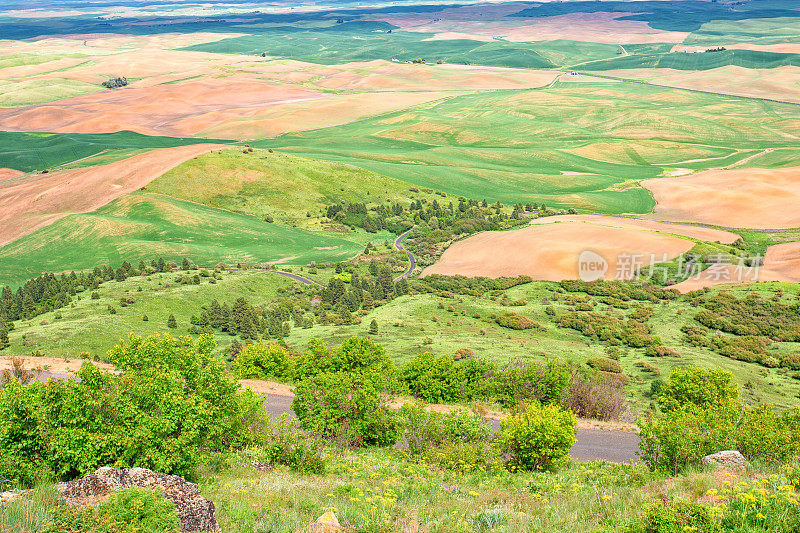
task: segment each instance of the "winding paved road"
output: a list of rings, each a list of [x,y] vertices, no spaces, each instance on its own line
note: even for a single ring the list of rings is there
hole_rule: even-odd
[[[401,242],[413,231],[414,227],[413,227],[407,231],[396,238],[394,245],[398,250],[405,251],[408,256],[410,265],[408,269],[402,274],[393,280],[396,282],[402,279],[408,278],[413,272],[416,267],[416,260],[413,254],[404,248]]]
[[[272,270],[267,270],[270,272],[281,275],[287,277],[304,284],[309,285],[317,285],[318,283],[314,281],[296,274],[291,273],[282,271]]]
[[[578,428],[576,442],[570,452],[570,457],[576,461],[589,461],[600,460],[615,463],[626,463],[638,461],[638,436],[630,432],[614,430],[588,429]],[[267,394],[267,410],[270,415],[275,416],[287,415],[295,419],[295,415],[291,408],[292,396]],[[493,433],[498,431],[500,426],[499,421],[491,420]]]

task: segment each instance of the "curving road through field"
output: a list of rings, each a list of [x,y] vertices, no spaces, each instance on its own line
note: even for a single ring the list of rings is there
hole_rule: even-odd
[[[404,251],[407,253],[410,265],[408,269],[402,274],[393,280],[396,282],[402,279],[408,278],[413,272],[416,267],[416,260],[413,254],[404,248],[401,242],[413,231],[414,227],[412,226],[409,230],[397,237],[393,245],[399,250]]]

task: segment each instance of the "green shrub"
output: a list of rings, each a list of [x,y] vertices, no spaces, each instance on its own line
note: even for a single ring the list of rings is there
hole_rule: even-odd
[[[445,355],[438,358],[428,352],[418,355],[404,366],[399,373],[399,379],[405,386],[409,393],[428,402],[436,403],[462,401],[488,397],[491,393],[490,375],[494,368],[493,364],[474,358],[463,358],[456,361],[453,356]]]
[[[260,462],[265,462],[271,465],[284,465],[294,472],[319,474],[325,472],[326,460],[324,449],[324,441],[313,434],[308,434],[299,430],[293,421],[289,420],[287,416],[283,415],[277,421],[270,424],[265,432],[258,440],[259,448],[254,452]]]
[[[442,413],[426,410],[423,403],[404,404],[400,412],[403,422],[403,439],[410,455],[418,455],[430,448],[439,448],[448,443],[467,443],[488,441],[491,430],[491,426],[478,417],[463,410],[459,410],[448,413]]]
[[[341,372],[358,372],[370,374],[380,388],[389,387],[394,377],[394,365],[382,346],[370,339],[359,337],[353,337],[343,342],[335,352],[320,339],[310,339],[309,344],[309,349],[295,360],[294,371],[294,378],[299,381],[322,373]]]
[[[291,357],[286,347],[276,343],[269,343],[258,342],[245,346],[237,355],[232,369],[238,378],[245,379],[251,378],[256,379],[285,378],[291,376]]]
[[[46,471],[56,478],[69,479],[92,472],[99,466],[140,467],[190,477],[202,451],[224,449],[245,444],[252,438],[251,424],[260,416],[263,400],[253,393],[239,390],[239,385],[225,373],[222,361],[212,354],[214,342],[210,336],[204,336],[195,341],[190,337],[175,338],[158,334],[145,339],[134,336],[108,352],[109,360],[123,370],[119,375],[104,372],[88,362],[76,373],[80,380],[37,382],[24,386],[14,382],[0,392],[0,457],[18,457],[24,468],[15,468],[12,460],[9,471],[0,472],[2,476],[30,484],[33,471]]]
[[[718,369],[711,369],[707,370],[696,367],[692,367],[682,370],[676,370],[662,387],[657,400],[662,410],[667,411],[681,408],[687,405],[693,405],[703,408],[729,403],[738,399],[739,395],[739,386],[734,381],[731,373]]]
[[[594,358],[587,360],[586,364],[591,368],[599,371],[611,373],[622,373],[622,369],[619,363],[615,360],[608,358],[603,357],[599,358]]]
[[[180,531],[180,523],[178,514],[174,504],[160,493],[149,489],[135,487],[114,493],[106,500],[95,507],[58,507],[54,513],[54,519],[47,532],[57,533],[176,533]]]
[[[383,397],[382,378],[369,374],[341,372],[325,372],[302,380],[297,384],[292,407],[305,429],[327,438],[332,438],[343,444],[354,446],[373,444],[383,446],[395,443],[399,432],[399,423],[396,414],[389,409]]]
[[[514,363],[496,373],[493,385],[496,399],[503,406],[509,408],[517,406],[520,402],[534,400],[544,404],[562,404],[571,382],[571,367],[567,364],[550,361],[545,365],[541,365],[522,363]]]
[[[496,323],[502,327],[516,330],[537,329],[541,329],[541,325],[534,321],[517,313],[507,313],[496,318]]]
[[[577,426],[577,420],[573,414],[556,405],[541,405],[534,403],[524,406],[520,412],[511,415],[501,422],[501,430],[496,442],[497,449],[508,458],[507,465],[511,469],[550,471],[559,468],[567,459],[567,455],[574,444]]]

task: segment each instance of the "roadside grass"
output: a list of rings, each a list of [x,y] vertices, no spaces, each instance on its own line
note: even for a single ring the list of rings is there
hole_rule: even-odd
[[[314,234],[304,230],[266,222],[253,217],[155,194],[136,192],[122,196],[92,213],[70,215],[0,248],[0,283],[13,285],[44,272],[57,272],[85,269],[104,264],[119,265],[126,260],[132,263],[142,260],[148,261],[160,257],[189,257],[200,265],[211,266],[221,262],[255,264],[274,262],[307,264],[313,261],[322,262],[347,260],[361,251],[362,245],[335,236]]]
[[[386,449],[331,450],[327,471],[324,475],[303,475],[290,472],[283,467],[264,473],[241,465],[202,472],[199,483],[200,491],[215,502],[218,517],[223,532],[257,531],[262,532],[304,531],[324,513],[332,511],[347,530],[377,532],[484,532],[488,531],[523,532],[572,532],[623,531],[625,525],[642,516],[653,502],[704,502],[708,506],[722,504],[732,497],[731,487],[762,487],[760,480],[771,477],[778,480],[782,470],[771,467],[756,468],[735,472],[694,470],[673,478],[651,472],[643,464],[619,465],[600,462],[572,463],[556,473],[511,473],[502,469],[489,471],[468,464],[462,469],[446,469],[410,460],[399,451]],[[247,462],[247,454],[242,457],[230,457],[230,463]]]

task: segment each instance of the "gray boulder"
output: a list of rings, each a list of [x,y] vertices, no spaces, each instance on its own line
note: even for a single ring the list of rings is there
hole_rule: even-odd
[[[105,499],[111,493],[134,487],[150,488],[162,491],[164,497],[172,501],[180,517],[181,531],[185,533],[216,532],[220,531],[215,515],[214,503],[199,494],[196,484],[188,482],[179,476],[157,473],[141,468],[119,469],[108,467],[101,467],[97,471],[82,478],[58,485],[65,504],[77,506],[93,505]]]
[[[749,467],[749,463],[739,451],[733,450],[726,450],[705,456],[701,460],[701,464],[717,466],[726,468],[741,469]]]

